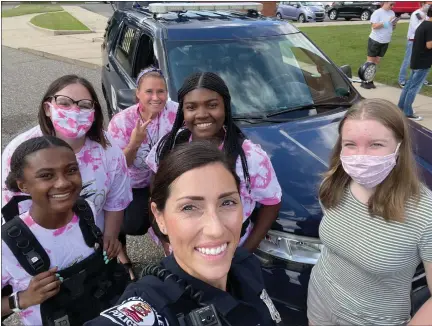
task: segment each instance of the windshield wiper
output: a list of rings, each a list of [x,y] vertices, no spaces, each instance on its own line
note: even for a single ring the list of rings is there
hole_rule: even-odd
[[[242,116],[238,115],[233,117],[234,120],[239,120],[247,122],[253,124],[264,122],[277,123],[285,122],[292,119],[271,119],[264,115],[260,116],[246,115]]]
[[[353,105],[350,103],[323,103],[321,104],[316,104],[304,105],[296,107],[280,107],[281,111],[276,112],[272,113],[266,115],[266,119],[267,118],[275,116],[294,111],[303,110],[307,110],[321,108],[326,108],[345,107],[349,107]]]

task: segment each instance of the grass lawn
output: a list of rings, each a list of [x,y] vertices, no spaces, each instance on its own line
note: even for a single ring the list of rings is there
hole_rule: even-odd
[[[47,13],[36,16],[29,21],[36,26],[48,29],[55,30],[90,30],[73,16],[66,12],[60,12],[56,13]]]
[[[2,17],[10,17],[23,15],[39,13],[52,12],[62,11],[63,10],[61,6],[57,5],[51,5],[45,4],[47,5],[39,4],[24,4],[8,10],[3,11],[1,14]]]
[[[318,45],[334,62],[340,66],[346,64],[350,64],[353,72],[353,77],[357,75],[358,68],[366,61],[367,49],[367,42],[370,31],[370,25],[346,25],[342,26],[306,27],[299,28]],[[398,87],[398,79],[399,71],[405,52],[407,30],[409,23],[400,23],[394,32],[387,53],[380,63],[376,77],[376,81],[385,84]],[[421,94],[432,97],[432,87],[422,87]],[[429,74],[428,80],[432,83],[432,70]]]

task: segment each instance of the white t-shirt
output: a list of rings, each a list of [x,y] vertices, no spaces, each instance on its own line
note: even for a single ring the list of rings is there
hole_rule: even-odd
[[[123,153],[113,140],[108,137],[111,144],[105,149],[98,143],[87,138],[83,147],[76,155],[82,179],[83,188],[81,195],[93,202],[96,209],[96,225],[104,232],[104,211],[121,211],[125,209],[132,200],[132,192],[128,170],[125,157]],[[43,135],[38,125],[13,139],[6,147],[2,156],[2,207],[9,201],[11,197],[21,193],[14,193],[7,190],[5,186],[5,180],[10,171],[10,162],[12,154],[19,145],[26,140]],[[27,211],[31,205],[31,200],[20,202],[20,213]]]
[[[61,271],[83,260],[94,253],[94,249],[87,246],[84,240],[79,224],[79,218],[75,215],[68,224],[61,228],[53,230],[43,228],[35,222],[28,212],[24,212],[20,217],[29,228],[45,250],[50,260],[50,268],[57,266],[61,277]],[[3,287],[8,284],[12,286],[13,292],[26,290],[32,278],[21,266],[7,245],[2,240],[1,286]],[[42,325],[40,310],[40,305],[35,305],[28,308],[18,313],[21,320],[24,325]],[[89,203],[94,213],[94,207],[90,201]],[[74,247],[71,251],[71,243]]]
[[[415,32],[418,27],[423,20],[428,19],[426,15],[423,10],[419,9],[417,10],[411,14],[409,26],[407,35],[407,39],[414,39],[415,37]],[[417,17],[417,13],[420,14],[421,17],[423,17],[423,19],[418,19]]]
[[[380,43],[385,44],[390,42],[392,37],[393,29],[392,24],[387,28],[382,27],[378,29],[372,29],[371,33],[369,37],[373,40]],[[388,22],[396,15],[392,10],[387,10],[380,8],[373,13],[370,20],[372,24]]]

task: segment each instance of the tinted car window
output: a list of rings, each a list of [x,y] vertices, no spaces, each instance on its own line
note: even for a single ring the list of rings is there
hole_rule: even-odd
[[[220,75],[226,82],[231,91],[234,115],[255,115],[270,114],[305,105],[333,102],[341,102],[340,94],[349,94],[350,87],[337,68],[330,64],[321,52],[301,33],[265,38],[235,40],[205,41],[175,41],[167,42],[168,58],[168,67],[172,85],[175,94],[185,78],[193,72],[211,71]]]
[[[132,67],[133,53],[135,46],[134,38],[135,40],[136,29],[132,28],[128,26],[125,26],[122,31],[120,38],[115,50],[115,57],[128,74],[131,75],[132,71]]]

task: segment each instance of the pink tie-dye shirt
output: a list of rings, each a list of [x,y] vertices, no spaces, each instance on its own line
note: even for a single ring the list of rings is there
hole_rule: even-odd
[[[24,212],[20,217],[30,229],[47,253],[50,260],[50,268],[57,266],[61,277],[61,270],[65,269],[76,263],[81,261],[94,253],[94,249],[87,246],[84,240],[79,224],[79,219],[75,215],[68,224],[61,228],[53,230],[43,228],[35,222],[28,212]],[[2,249],[1,284],[2,288],[9,283],[13,287],[13,292],[26,290],[32,278],[21,266],[7,245],[2,240]],[[22,323],[25,325],[42,325],[40,310],[40,305],[34,305],[18,313]],[[89,202],[94,213],[93,204]],[[71,250],[71,244],[73,244],[73,250]]]
[[[104,211],[121,211],[125,209],[132,200],[132,192],[128,170],[125,157],[122,151],[114,142],[107,133],[111,145],[105,149],[98,143],[87,138],[83,147],[76,155],[83,183],[83,191],[80,193],[94,203],[96,210],[96,225],[104,232]],[[19,145],[27,139],[43,136],[39,126],[36,126],[13,139],[6,147],[2,156],[2,207],[9,201],[12,196],[21,193],[13,193],[6,189],[5,182],[6,178],[10,171],[10,162],[12,154]],[[20,202],[20,212],[22,213],[28,210],[31,204],[30,200]]]
[[[264,205],[275,205],[281,202],[282,192],[270,159],[265,151],[260,146],[247,139],[241,144],[247,160],[248,169],[251,185],[251,189],[250,194],[247,188],[240,157],[236,160],[236,172],[241,181],[240,190],[240,194],[243,206],[243,222],[249,218],[256,206],[257,202]],[[147,165],[156,173],[158,166],[156,162],[156,145],[150,152],[147,157]],[[245,234],[240,240],[239,245],[242,245],[249,235],[253,227],[252,221],[248,227]],[[159,242],[154,234],[153,230],[150,230],[150,234],[157,243]]]
[[[143,141],[137,152],[135,160],[129,167],[129,171],[131,178],[131,184],[132,188],[144,188],[149,186],[152,172],[148,167],[145,161],[148,153],[164,135],[171,131],[177,113],[178,103],[168,100],[164,109],[147,127],[147,139]],[[126,109],[115,115],[111,120],[108,126],[108,132],[121,149],[125,149],[130,141],[132,132],[136,125],[136,123],[140,118],[138,111],[138,104]]]

